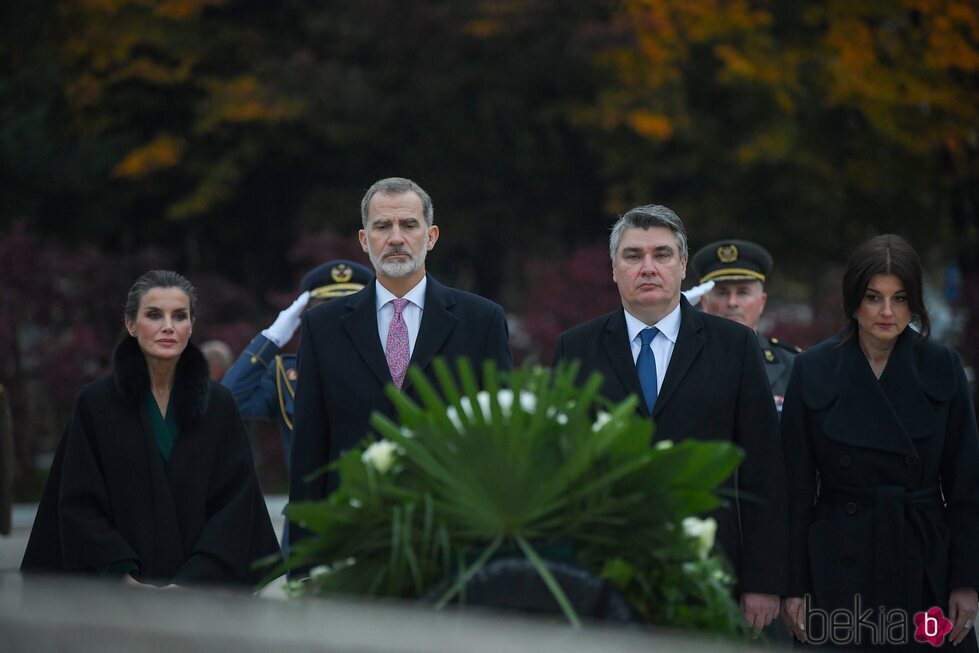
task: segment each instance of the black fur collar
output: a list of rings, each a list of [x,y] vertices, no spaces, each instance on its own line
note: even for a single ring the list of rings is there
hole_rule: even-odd
[[[193,426],[205,414],[209,393],[209,378],[207,361],[198,348],[192,343],[188,343],[177,364],[175,384],[171,396],[171,402],[178,425],[183,429]],[[143,401],[149,391],[149,375],[145,358],[136,339],[125,334],[116,347],[113,356],[113,368],[117,389],[127,402],[136,403]]]

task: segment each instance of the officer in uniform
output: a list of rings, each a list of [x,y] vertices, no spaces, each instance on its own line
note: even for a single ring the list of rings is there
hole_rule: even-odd
[[[773,265],[772,257],[767,250],[755,243],[742,240],[724,240],[708,244],[695,253],[691,261],[691,265],[701,285],[713,281],[715,285],[700,299],[704,312],[734,320],[756,331],[760,317],[764,310],[767,298],[764,287]],[[781,342],[776,338],[767,338],[757,335],[766,364],[766,369],[776,406],[780,413],[793,362],[800,349]]]
[[[293,426],[293,404],[298,376],[296,354],[280,354],[281,348],[291,340],[299,326],[302,313],[307,309],[331,299],[356,293],[374,280],[374,274],[365,266],[348,260],[336,260],[322,264],[305,275],[301,282],[302,294],[287,308],[283,310],[272,324],[253,339],[220,382],[231,390],[245,419],[275,420],[279,423],[287,467],[291,458]]]

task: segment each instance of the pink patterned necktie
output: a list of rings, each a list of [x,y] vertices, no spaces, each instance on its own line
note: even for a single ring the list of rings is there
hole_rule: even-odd
[[[410,300],[401,298],[393,300],[394,313],[390,322],[387,337],[385,354],[394,385],[400,390],[402,386],[410,358],[408,329],[402,313]]]

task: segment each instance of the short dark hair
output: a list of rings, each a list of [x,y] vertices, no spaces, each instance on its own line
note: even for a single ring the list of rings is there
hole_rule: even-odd
[[[923,297],[923,283],[922,264],[919,256],[906,240],[895,234],[885,234],[868,239],[855,249],[848,260],[842,283],[843,307],[848,323],[844,335],[844,340],[851,338],[857,331],[856,312],[862,301],[870,281],[875,275],[894,275],[901,281],[907,294],[913,322],[917,323],[922,338],[927,338],[930,333],[930,321]]]
[[[362,225],[366,229],[368,222],[369,205],[373,196],[378,193],[385,195],[398,195],[408,192],[413,192],[420,198],[426,223],[430,228],[434,223],[434,209],[432,200],[428,193],[412,180],[398,177],[392,177],[379,180],[368,189],[362,199],[361,204]]]
[[[146,293],[155,288],[169,288],[174,287],[183,291],[188,296],[191,323],[196,320],[197,310],[197,291],[188,279],[176,272],[165,270],[152,270],[141,275],[133,284],[128,293],[124,313],[124,319],[131,323],[136,322],[140,304]]]
[[[684,224],[677,214],[667,207],[660,205],[646,205],[633,208],[618,219],[611,229],[609,247],[610,258],[614,261],[622,235],[627,228],[639,228],[646,230],[655,227],[667,228],[673,233],[681,258],[686,259],[688,255],[687,238]]]

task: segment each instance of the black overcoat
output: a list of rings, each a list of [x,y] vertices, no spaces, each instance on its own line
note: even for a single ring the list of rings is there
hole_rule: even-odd
[[[335,299],[305,313],[302,320],[299,354],[299,379],[294,404],[294,437],[291,463],[290,502],[323,499],[337,486],[338,478],[333,472],[311,480],[306,477],[363,440],[370,433],[369,418],[375,410],[391,418],[395,416],[394,406],[385,394],[385,388],[392,380],[378,333],[375,284],[371,283],[358,293]],[[477,370],[487,360],[495,361],[498,369],[509,370],[512,364],[506,319],[501,307],[487,299],[442,285],[429,275],[426,288],[425,305],[410,365],[419,367],[430,378],[434,377],[432,362],[435,357],[442,357],[452,366],[458,357],[467,357]],[[304,530],[290,523],[290,536],[294,542],[305,535]],[[401,389],[410,396],[415,396],[409,375]]]
[[[206,361],[196,346],[189,344],[179,360],[171,401],[180,429],[168,462],[163,461],[143,408],[150,385],[146,362],[135,339],[125,338],[115,349],[113,374],[82,389],[56,454],[22,564],[22,571],[93,573],[117,561],[134,560],[139,568],[132,574],[139,580],[156,584],[256,584],[263,572],[251,569],[252,561],[278,552],[278,546],[257,478],[245,428],[230,391],[208,379]]]
[[[729,441],[743,447],[746,457],[728,486],[738,485],[736,498],[714,514],[718,523],[717,540],[736,570],[741,591],[783,595],[785,584],[786,516],[784,465],[778,434],[777,415],[755,332],[733,321],[699,312],[681,297],[681,322],[675,347],[651,416],[655,425],[655,438],[677,441],[689,438]],[[623,308],[563,332],[557,343],[555,360],[581,360],[581,380],[597,370],[605,377],[600,394],[617,403],[632,394],[642,397],[641,387],[632,355]],[[637,409],[642,416],[650,416],[642,400]]]
[[[811,595],[813,607],[828,609],[853,607],[855,593],[861,595],[863,607],[900,608],[913,613],[938,604],[947,613],[947,599],[951,588],[979,586],[979,441],[969,387],[961,364],[954,351],[920,337],[908,328],[900,336],[878,381],[854,336],[844,343],[840,334],[796,357],[781,420],[790,491],[790,596]],[[965,643],[976,644],[970,635]]]

